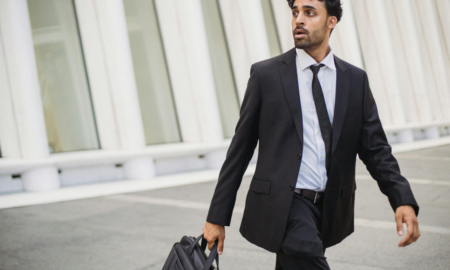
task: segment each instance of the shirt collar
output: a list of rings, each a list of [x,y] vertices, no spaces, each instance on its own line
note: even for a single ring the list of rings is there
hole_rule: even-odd
[[[296,48],[296,52],[300,67],[302,71],[312,65],[317,65],[318,63],[307,53],[302,49],[300,49]],[[329,68],[336,70],[333,54],[331,47],[330,46],[330,50],[329,54],[318,64],[323,64]]]

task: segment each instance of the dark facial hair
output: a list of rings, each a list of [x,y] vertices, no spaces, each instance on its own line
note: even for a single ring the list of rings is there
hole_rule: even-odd
[[[293,33],[295,37],[295,30],[300,29],[304,30],[306,34],[306,37],[305,37],[300,40],[296,40],[294,36],[295,47],[299,49],[308,50],[314,49],[320,46],[324,40],[326,36],[326,33],[327,29],[325,24],[325,27],[323,27],[312,32],[308,31],[302,27],[301,26],[296,28],[293,32]]]

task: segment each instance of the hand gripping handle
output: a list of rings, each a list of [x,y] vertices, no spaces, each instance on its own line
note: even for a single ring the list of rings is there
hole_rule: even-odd
[[[215,259],[216,261],[217,266],[217,270],[219,270],[219,256],[217,252],[218,243],[218,239],[216,239],[214,244],[209,255],[205,264],[202,270],[209,270]],[[190,246],[189,245],[188,251],[190,255],[192,253],[196,245],[201,238],[201,246],[202,250],[206,250],[207,242],[202,233]]]
[[[216,260],[217,268],[217,270],[219,270],[219,256],[217,252],[218,243],[218,239],[216,239],[214,244],[209,255],[205,264],[202,270],[209,270],[214,261],[214,259]],[[202,244],[201,242],[202,249],[205,249],[206,247],[207,242],[203,237],[203,235],[201,235],[202,239]]]

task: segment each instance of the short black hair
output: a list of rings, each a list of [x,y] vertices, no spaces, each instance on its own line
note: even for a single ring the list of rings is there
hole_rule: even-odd
[[[325,1],[326,2],[326,6],[327,12],[329,16],[334,16],[336,17],[338,22],[340,21],[342,16],[343,10],[341,6],[341,1],[339,0],[319,0],[317,1],[323,2]],[[294,4],[295,0],[287,0],[288,3],[291,10]]]

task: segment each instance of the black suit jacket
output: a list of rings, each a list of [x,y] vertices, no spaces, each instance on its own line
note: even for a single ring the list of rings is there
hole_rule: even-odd
[[[303,143],[302,112],[301,108],[296,67],[296,52],[294,48],[276,57],[252,64],[250,76],[240,111],[240,117],[219,176],[206,221],[216,224],[229,226],[239,186],[259,139],[259,151],[255,172],[247,194],[240,232],[248,241],[269,251],[276,252],[280,249],[284,235],[290,206],[301,162]],[[324,247],[328,247],[338,243],[354,231],[355,169],[357,153],[364,163],[371,175],[378,183],[381,192],[387,196],[393,210],[402,205],[412,205],[417,215],[419,209],[407,180],[402,176],[397,162],[392,153],[378,115],[376,104],[370,89],[366,72],[334,56],[337,72],[336,96],[333,126],[331,165],[325,192],[321,233]]]

